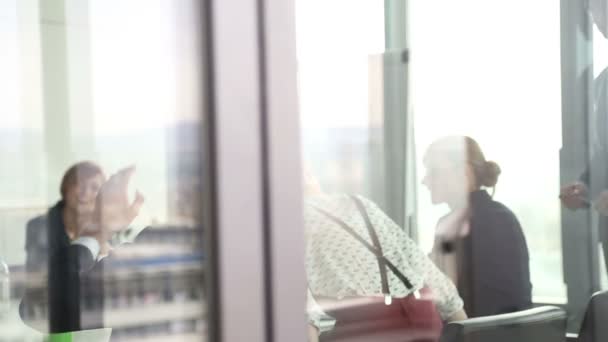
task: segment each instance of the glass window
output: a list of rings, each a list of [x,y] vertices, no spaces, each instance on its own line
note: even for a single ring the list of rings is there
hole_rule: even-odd
[[[601,105],[602,101],[601,97],[606,96],[605,90],[602,89],[605,75],[608,67],[608,50],[606,42],[606,37],[603,32],[606,32],[605,27],[602,27],[602,20],[601,15],[602,8],[597,6],[602,2],[596,1],[589,8],[589,16],[593,23],[592,27],[593,63],[593,74],[594,108],[595,112],[592,120],[599,120],[597,121],[588,123],[592,126],[591,134],[594,141],[594,146],[602,145],[599,141],[606,132],[598,129],[594,130],[592,127],[596,125],[601,127],[603,124],[600,118],[604,110]],[[601,288],[604,290],[608,289],[608,279],[607,275],[608,261],[608,234],[605,234],[606,227],[598,224],[598,238],[600,239],[599,254],[599,271]]]
[[[309,291],[307,312],[311,334],[331,341],[349,337],[372,338],[394,334],[438,334],[435,322],[524,311],[542,303],[567,304],[568,295],[564,280],[560,186],[562,180],[562,106],[560,62],[560,3],[544,1],[533,4],[521,1],[499,4],[477,1],[431,3],[413,0],[406,3],[397,1],[348,3],[341,1],[296,1],[297,56],[304,173],[306,264]],[[435,310],[420,320],[426,323],[425,329],[401,322],[389,310],[394,303],[408,303],[414,297],[429,300],[415,301],[412,310],[424,310],[414,305],[428,304]],[[372,311],[395,319],[385,327],[367,325]]]
[[[404,15],[387,13],[384,2],[332,2],[298,1],[296,6],[297,48],[300,106],[305,171],[304,188],[305,197],[304,218],[306,242],[306,266],[308,281],[308,319],[312,340],[318,335],[327,340],[355,338],[373,340],[395,334],[413,334],[421,339],[437,337],[440,331],[441,320],[464,318],[461,300],[453,283],[433,265],[427,254],[409,235],[410,222],[408,197],[415,193],[415,188],[407,179],[412,176],[406,164],[410,143],[407,103],[400,100],[407,95],[407,56],[403,52],[404,44],[391,47],[398,39],[392,38],[405,22]],[[409,326],[398,320],[386,321],[367,314],[377,311],[388,315],[400,305],[412,305],[421,318]],[[391,24],[396,27],[395,32],[384,32]],[[377,258],[380,248],[387,259]],[[396,17],[401,21],[389,22],[386,18]],[[430,291],[437,294],[437,300],[431,299]],[[405,10],[398,5],[393,11]]]
[[[348,192],[370,194],[373,186],[370,182],[370,157],[369,148],[381,138],[382,123],[379,118],[370,118],[370,108],[379,106],[378,99],[370,96],[370,87],[381,87],[379,75],[373,68],[374,62],[384,50],[384,9],[382,4],[372,1],[365,1],[354,4],[347,1],[310,1],[296,1],[296,26],[300,108],[303,140],[303,152],[307,162],[314,171],[315,175],[328,191]],[[340,17],[340,25],[336,26],[336,15],[344,10],[346,5],[349,9],[349,15]],[[381,90],[377,89],[373,94],[379,94]]]
[[[94,333],[111,341],[199,341],[207,337],[202,211],[209,204],[202,167],[205,155],[201,137],[206,128],[202,95],[204,87],[201,70],[201,21],[199,4],[195,1],[86,1],[58,0],[40,1],[0,1],[0,37],[5,47],[0,57],[0,112],[0,156],[3,165],[0,169],[0,258],[6,266],[0,277],[2,308],[0,319],[0,340],[41,341],[46,334],[73,331],[84,340],[94,340]],[[100,327],[109,328],[102,331],[90,331]]]
[[[517,217],[525,234],[530,254],[530,270],[535,301],[549,303],[565,303],[566,295],[562,272],[562,261],[560,205],[557,196],[560,173],[560,150],[562,145],[560,67],[560,2],[540,1],[531,4],[522,0],[499,5],[482,1],[468,1],[455,3],[441,2],[442,11],[435,10],[437,5],[423,1],[411,1],[412,95],[416,134],[418,177],[420,181],[424,175],[423,153],[433,141],[446,135],[467,135],[478,141],[487,159],[497,162],[502,171],[493,192],[494,198],[509,207]],[[448,207],[432,205],[429,190],[422,188],[418,193],[420,243],[429,249],[433,241],[435,222],[448,211]],[[512,25],[516,16],[520,24]],[[539,130],[542,126],[542,136],[539,140]]]

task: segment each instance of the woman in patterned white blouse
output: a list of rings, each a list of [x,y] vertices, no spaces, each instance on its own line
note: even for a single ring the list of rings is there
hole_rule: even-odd
[[[466,318],[461,300],[454,285],[407,235],[405,231],[390,219],[385,213],[369,200],[360,196],[326,195],[321,192],[317,182],[308,174],[305,181],[305,190],[307,197],[305,211],[306,245],[306,263],[309,291],[309,320],[312,332],[330,330],[341,323],[339,317],[337,323],[331,316],[324,314],[342,305],[358,305],[357,298],[364,302],[370,298],[383,298],[388,306],[393,300],[398,301],[405,298],[418,298],[422,290],[424,299],[431,299],[443,321],[461,320]],[[373,241],[366,222],[366,215],[377,236],[377,241],[381,247],[381,253],[398,271],[394,273],[390,267],[386,267],[386,273],[381,271],[379,258],[355,236],[362,237],[370,246]],[[408,336],[402,336],[383,339],[374,336],[374,341],[409,341]],[[347,341],[366,341],[365,337],[351,336]],[[350,227],[352,233],[344,229],[343,225]],[[383,277],[382,272],[387,282],[381,281]]]

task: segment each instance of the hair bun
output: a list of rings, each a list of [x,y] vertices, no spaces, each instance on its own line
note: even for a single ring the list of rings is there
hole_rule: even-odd
[[[498,178],[501,173],[501,169],[497,163],[492,161],[486,161],[484,165],[481,180],[481,185],[488,187],[493,187],[497,184]]]

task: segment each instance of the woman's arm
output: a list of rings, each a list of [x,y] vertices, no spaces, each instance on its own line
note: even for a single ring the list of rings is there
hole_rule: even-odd
[[[318,342],[319,340],[319,332],[318,328],[311,324],[309,324],[308,327],[308,341],[311,342]]]
[[[463,308],[464,304],[458,293],[458,291],[452,281],[436,267],[434,263],[415,245],[409,244],[408,249],[414,248],[417,250],[411,254],[421,262],[411,264],[418,266],[417,272],[423,275],[424,283],[433,293],[435,302],[442,319],[449,321],[462,320],[468,318]]]
[[[464,310],[462,309],[453,314],[449,317],[447,318],[447,322],[451,322],[464,320],[468,318]]]

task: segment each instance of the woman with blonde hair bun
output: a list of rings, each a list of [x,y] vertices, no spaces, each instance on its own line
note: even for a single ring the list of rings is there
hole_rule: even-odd
[[[470,317],[486,316],[523,310],[531,306],[531,288],[529,269],[529,257],[525,237],[518,219],[510,209],[492,198],[501,170],[497,163],[486,159],[478,143],[472,138],[465,136],[449,136],[434,141],[428,148],[424,156],[425,175],[422,183],[430,190],[432,204],[446,204],[451,211],[440,219],[436,227],[432,257],[438,267],[452,278],[465,304],[465,310]],[[492,196],[487,191],[488,187],[492,189]]]

